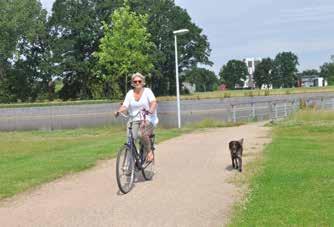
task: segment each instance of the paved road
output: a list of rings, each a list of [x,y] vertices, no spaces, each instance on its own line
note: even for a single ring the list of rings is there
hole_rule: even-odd
[[[47,130],[104,125],[116,122],[112,114],[118,108],[119,104],[113,103],[111,104],[99,104],[66,106],[38,107],[22,108],[0,108],[0,130],[18,130],[41,129]],[[236,97],[220,99],[194,100],[181,100],[181,112],[182,124],[199,121],[203,119],[210,118],[225,121],[232,121],[232,110],[231,105],[236,106],[236,120],[241,121],[246,121],[252,119],[252,109],[250,105],[254,103],[255,107],[254,114],[258,120],[270,119],[270,111],[267,104],[276,103],[280,104],[287,103],[288,112],[291,112],[291,104],[293,100],[306,99],[312,99],[320,101],[323,97],[326,103],[325,107],[334,109],[334,92],[326,93],[312,93],[288,95],[272,96]],[[159,102],[158,113],[160,117],[160,125],[168,127],[177,127],[177,123],[176,106],[175,101]],[[280,117],[284,115],[284,111],[281,111]]]
[[[101,162],[95,168],[76,174],[68,176],[7,200],[0,202],[0,222],[2,227],[13,226],[147,226],[221,226],[228,221],[232,205],[242,197],[241,189],[230,183],[232,177],[241,175],[231,168],[227,143],[232,139],[245,138],[244,162],[247,162],[259,152],[264,144],[269,142],[269,128],[263,127],[261,122],[248,125],[230,128],[212,129],[182,136],[165,142],[157,146],[157,173],[151,182],[143,182],[140,174],[132,191],[126,195],[121,195],[118,190],[115,177],[115,160]],[[249,171],[246,166],[243,171]]]

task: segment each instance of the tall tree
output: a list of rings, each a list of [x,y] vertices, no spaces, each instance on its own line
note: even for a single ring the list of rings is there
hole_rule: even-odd
[[[320,68],[320,76],[327,80],[329,86],[330,85],[334,85],[334,62],[330,62],[328,63],[324,63]]]
[[[120,97],[121,95],[119,85],[119,81],[123,81],[123,95],[126,94],[129,81],[129,74],[139,71],[147,75],[153,67],[151,54],[155,45],[150,40],[150,35],[147,30],[146,26],[147,22],[147,15],[139,15],[130,11],[129,5],[126,5],[114,11],[112,15],[112,24],[110,26],[104,22],[104,36],[101,40],[100,48],[96,55],[99,60],[98,62],[101,67],[105,69],[107,81],[109,81],[112,88],[114,97]]]
[[[47,35],[45,28],[46,18],[46,11],[42,9],[41,4],[39,0],[11,0],[9,1],[0,1],[0,8],[1,10],[0,17],[0,99],[4,102],[14,102],[18,100],[26,101],[36,99],[38,95],[44,92],[43,85],[43,79],[46,78],[43,61],[43,57],[46,52],[44,43]],[[47,80],[44,84],[48,84]]]
[[[222,67],[219,73],[219,75],[222,81],[226,84],[229,89],[234,89],[237,87],[243,87],[243,86],[248,74],[247,66],[246,66],[245,62],[238,60],[229,60],[227,64]]]
[[[148,29],[152,36],[152,40],[155,44],[157,48],[153,55],[156,60],[154,64],[154,70],[152,73],[152,88],[156,95],[170,95],[175,94],[176,90],[175,75],[175,61],[174,42],[173,31],[184,28],[188,29],[189,33],[178,37],[179,72],[181,72],[191,68],[199,63],[206,65],[212,65],[212,63],[209,59],[209,57],[211,50],[206,36],[202,33],[202,29],[192,22],[191,18],[185,9],[175,5],[175,0],[129,0],[129,4],[134,11],[148,14]]]
[[[193,84],[195,84],[196,88],[196,91],[201,92],[211,91],[216,90],[219,84],[219,81],[217,77],[214,72],[204,68],[199,68],[195,67],[185,72],[184,79],[184,80]]]
[[[274,61],[273,66],[272,74],[273,80],[273,87],[278,88],[282,87],[286,88],[295,86],[295,85],[297,81],[297,65],[299,65],[298,58],[294,53],[290,52],[282,52],[278,54],[277,54]]]
[[[64,86],[61,92],[62,98],[89,98],[93,96],[95,86],[99,81],[103,83],[104,79],[100,74],[95,74],[93,69],[96,64],[96,59],[92,57],[92,53],[98,50],[99,39],[103,36],[102,21],[110,24],[110,19],[109,15],[117,8],[123,5],[124,0],[56,0],[54,4],[50,21],[50,29],[52,33],[53,52],[53,61],[57,68],[54,73],[63,79]],[[148,31],[152,34],[151,38],[156,47],[152,55],[155,60],[152,72],[152,79],[148,78],[148,83],[150,83],[154,92],[158,95],[175,93],[175,69],[174,42],[173,31],[182,28],[187,28],[191,31],[186,35],[178,38],[179,64],[180,72],[185,69],[190,68],[198,63],[207,64],[212,64],[208,59],[210,52],[209,44],[206,36],[202,34],[202,30],[193,23],[187,12],[183,9],[175,5],[174,0],[128,0],[131,10],[141,14],[148,14]]]
[[[300,73],[304,76],[316,76],[320,75],[319,71],[315,69],[308,69],[310,70],[305,70]]]
[[[261,85],[265,85],[269,88],[272,83],[272,77],[271,73],[273,68],[273,60],[270,58],[265,58],[256,66],[254,74],[254,79],[256,86],[256,87],[260,88],[263,86]]]
[[[63,86],[60,92],[60,97],[64,99],[86,98],[92,98],[91,84],[94,84],[98,78],[94,77],[92,70],[96,63],[96,59],[92,55],[98,48],[98,43],[99,39],[102,35],[101,22],[97,13],[104,11],[96,6],[103,1],[93,0],[56,0],[53,5],[51,17],[48,24],[52,38],[52,62],[55,67],[54,72],[55,76],[62,78]]]

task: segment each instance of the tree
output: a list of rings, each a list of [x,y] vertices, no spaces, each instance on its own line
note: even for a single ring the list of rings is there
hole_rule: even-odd
[[[98,49],[98,43],[103,34],[101,27],[102,23],[100,19],[101,17],[105,18],[104,11],[98,4],[102,4],[106,1],[88,0],[56,0],[53,5],[52,14],[49,20],[48,25],[51,37],[52,49],[52,56],[51,61],[54,67],[53,70],[54,77],[62,78],[63,86],[59,93],[60,97],[65,100],[70,99],[88,99],[93,97],[92,90],[95,84],[99,82],[98,76],[93,73],[93,69],[96,64],[96,58],[93,57],[93,53]],[[108,10],[113,10],[115,6]],[[100,12],[103,16],[99,15]]]
[[[202,33],[202,29],[200,28],[192,22],[190,17],[186,10],[176,6],[174,0],[129,0],[129,2],[131,9],[141,14],[146,13],[148,14],[148,30],[151,34],[152,40],[156,46],[156,51],[152,54],[155,60],[154,65],[154,71],[152,71],[152,88],[155,94],[160,95],[171,95],[176,93],[175,76],[175,61],[174,42],[173,31],[183,28],[189,29],[189,33],[178,37],[179,72],[186,70],[195,66],[199,63],[206,65],[213,65],[209,58],[211,50],[206,36]]]
[[[273,68],[273,60],[270,58],[265,58],[256,66],[254,74],[254,79],[256,86],[256,87],[260,88],[263,86],[261,85],[266,85],[268,88],[272,83],[272,77],[271,73]]]
[[[294,53],[290,52],[283,52],[276,55],[273,65],[272,75],[273,81],[273,87],[278,88],[282,87],[286,88],[295,86],[295,85],[297,81],[297,65],[299,65],[298,60],[298,58]]]
[[[235,89],[237,87],[243,87],[243,86],[248,74],[247,66],[246,65],[243,61],[237,60],[229,60],[227,64],[222,67],[219,74],[220,77],[224,82],[227,86],[227,87],[231,89]]]
[[[185,72],[184,79],[184,80],[193,84],[195,84],[196,88],[196,91],[201,92],[211,91],[216,90],[219,84],[219,81],[217,77],[214,72],[204,68],[199,68],[195,67]]]
[[[311,69],[309,70],[304,70],[301,74],[301,75],[306,76],[316,76],[314,75],[319,76],[320,75],[319,71],[315,69]]]
[[[113,95],[117,97],[121,97],[119,82],[124,80],[123,87],[123,96],[127,91],[127,86],[129,82],[129,77],[130,73],[141,72],[147,75],[153,67],[151,55],[154,45],[150,40],[150,35],[146,29],[147,19],[147,15],[139,15],[130,11],[129,5],[126,5],[114,11],[112,15],[112,25],[110,26],[104,22],[104,37],[101,38],[99,51],[96,54],[100,66],[105,69],[106,77],[107,81],[109,81],[113,91]]]
[[[42,9],[40,1],[34,0],[12,0],[10,1],[0,1],[0,8],[1,9],[0,20],[0,100],[4,102],[14,102],[18,100],[25,101],[33,101],[39,96],[45,92],[44,85],[48,83],[49,78],[45,68],[47,64],[43,61],[46,52],[45,45],[46,36],[47,36],[45,25],[46,21],[46,11]]]
[[[320,68],[320,76],[327,80],[329,86],[330,85],[334,85],[334,62],[329,62],[331,63],[324,63]]]
[[[53,6],[51,19],[49,24],[52,37],[53,52],[52,60],[53,64],[57,66],[54,70],[54,75],[63,79],[64,86],[60,92],[62,99],[75,98],[90,98],[94,96],[95,90],[101,90],[101,87],[108,88],[108,84],[103,76],[104,72],[98,73],[95,67],[97,59],[92,57],[92,53],[97,51],[100,38],[103,36],[102,21],[105,21],[106,24],[110,24],[111,20],[110,14],[116,9],[123,5],[124,0],[56,0]],[[127,0],[131,10],[140,14],[148,14],[148,31],[151,35],[151,40],[155,44],[156,48],[151,55],[155,60],[153,69],[151,71],[152,77],[147,80],[156,95],[171,94],[175,94],[175,64],[173,31],[185,27],[191,31],[184,36],[180,36],[178,40],[179,62],[180,71],[193,67],[198,63],[205,64],[212,64],[208,59],[210,52],[209,44],[206,36],[202,34],[202,30],[193,23],[187,12],[183,9],[175,5],[174,0]]]

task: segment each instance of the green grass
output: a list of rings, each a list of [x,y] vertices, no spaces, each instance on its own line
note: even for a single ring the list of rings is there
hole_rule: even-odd
[[[11,196],[46,182],[48,182],[67,174],[77,172],[86,169],[95,165],[98,160],[109,159],[114,157],[118,148],[125,142],[125,129],[120,126],[109,126],[98,128],[87,128],[68,130],[44,131],[6,132],[0,132],[0,199]],[[230,124],[225,124],[215,121],[207,120],[194,125],[189,125],[181,129],[165,129],[157,128],[156,133],[158,143],[163,141],[195,130],[198,128],[233,126]]]
[[[330,86],[326,87],[322,87],[300,88],[288,88],[265,90],[261,90],[257,89],[253,90],[229,90],[223,91],[203,92],[199,92],[189,95],[182,95],[180,99],[185,100],[208,99],[221,99],[233,97],[250,97],[257,96],[280,95],[285,95],[305,93],[334,92],[334,86]],[[120,100],[100,99],[102,100],[76,100],[66,101],[56,100],[51,102],[47,100],[30,103],[20,103],[4,104],[0,104],[0,108],[13,108],[28,107],[51,106],[76,105],[91,104],[114,103],[118,103],[122,101]],[[157,97],[158,101],[172,101],[176,100],[176,96],[161,96]],[[57,90],[62,85],[58,82],[56,86]]]
[[[330,92],[334,92],[334,86],[328,86],[326,87],[322,87],[300,88],[286,88],[266,90],[266,89],[262,90],[258,89],[250,90],[229,90],[223,91],[203,92],[199,92],[189,95],[183,95],[182,94],[181,99],[185,100],[202,99],[212,99],[217,98],[221,99],[233,97],[250,97],[257,96],[280,95],[286,95],[306,93],[311,93]],[[162,101],[171,100],[175,100],[175,96],[165,96],[163,97],[159,97],[158,99]]]
[[[334,148],[334,112],[322,112],[314,110],[308,110],[297,113],[289,119],[274,126],[273,137],[272,144],[268,145],[264,153],[264,158],[260,161],[256,161],[258,165],[251,164],[252,168],[260,168],[258,166],[262,166],[255,176],[250,179],[250,190],[245,201],[239,204],[231,222],[231,226],[332,226],[334,223]]]

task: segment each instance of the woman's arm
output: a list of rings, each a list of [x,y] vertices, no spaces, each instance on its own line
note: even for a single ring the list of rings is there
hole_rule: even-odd
[[[123,105],[121,105],[118,110],[114,113],[114,116],[117,117],[118,116],[120,112],[126,112],[127,111],[127,107]]]
[[[155,100],[153,101],[151,101],[149,106],[150,106],[149,112],[152,113],[154,113],[155,109],[156,111],[157,105],[157,101]]]

